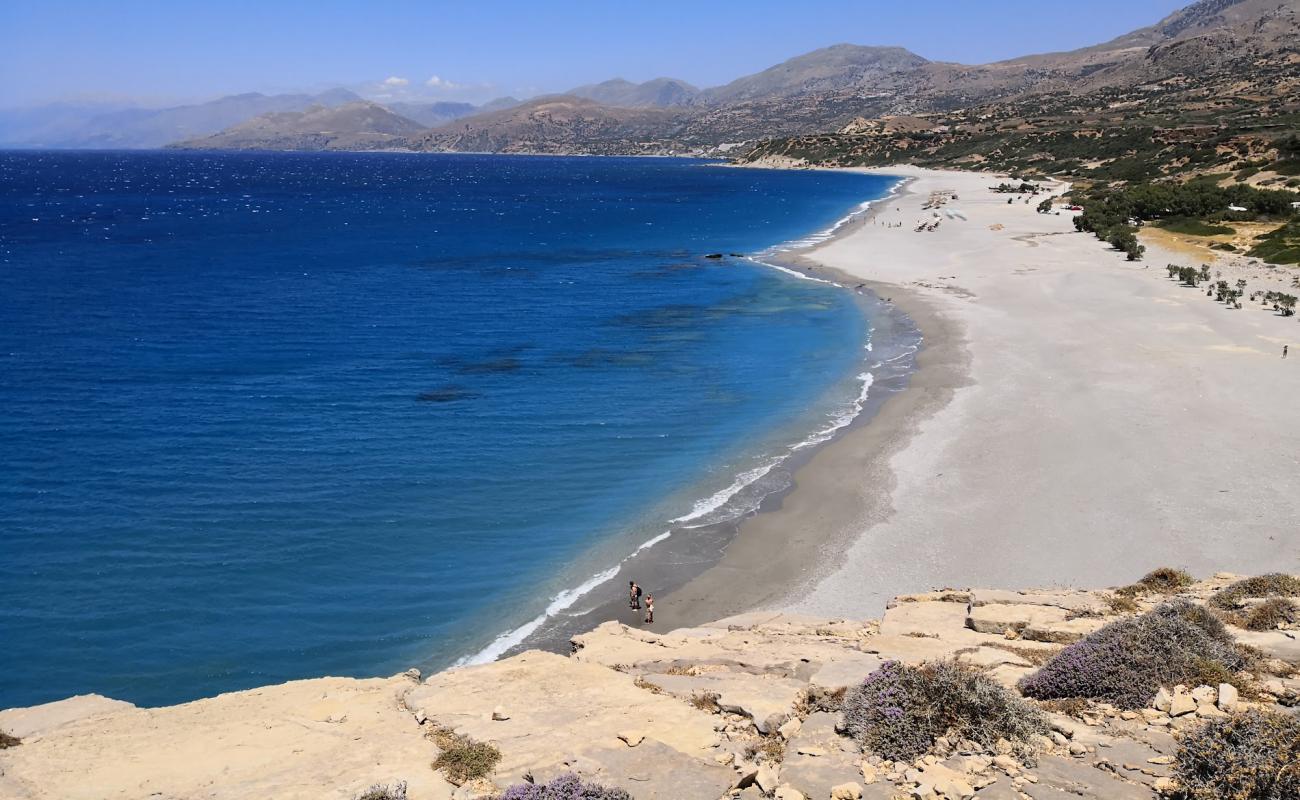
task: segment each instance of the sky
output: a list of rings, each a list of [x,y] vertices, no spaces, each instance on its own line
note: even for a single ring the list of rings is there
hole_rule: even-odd
[[[351,0],[223,0],[0,0],[0,108],[86,99],[161,105],[204,100],[231,93],[317,91],[342,85],[378,99],[441,99],[479,102],[498,96],[526,97],[617,77],[640,81],[663,76],[679,78],[702,87],[719,85],[813,49],[838,43],[902,46],[933,60],[979,63],[1094,44],[1155,22],[1190,0],[804,0],[795,3],[772,0],[604,0],[463,0],[459,2],[394,2]]]

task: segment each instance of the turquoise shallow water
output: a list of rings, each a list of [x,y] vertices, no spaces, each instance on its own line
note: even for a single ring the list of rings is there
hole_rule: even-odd
[[[0,708],[92,692],[155,705],[302,676],[388,674],[415,664],[438,667],[475,653],[550,607],[561,611],[577,587],[681,518],[716,520],[752,501],[761,488],[736,479],[841,417],[856,399],[869,321],[851,293],[732,257],[707,259],[705,253],[752,253],[820,231],[889,187],[889,179],[848,174],[721,169],[686,160],[466,156],[155,153],[0,153],[0,564]]]

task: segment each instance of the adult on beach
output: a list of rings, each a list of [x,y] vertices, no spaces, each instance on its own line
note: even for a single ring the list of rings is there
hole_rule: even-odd
[[[629,602],[630,608],[636,610],[640,609],[640,599],[642,592],[641,587],[634,581],[629,581]]]
[[[652,593],[647,593],[646,598],[646,612],[644,622],[651,625],[654,621],[654,601]]]

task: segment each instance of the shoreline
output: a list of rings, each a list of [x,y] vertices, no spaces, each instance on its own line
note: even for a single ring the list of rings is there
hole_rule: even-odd
[[[813,428],[805,439],[788,444],[761,474],[744,482],[742,471],[726,491],[731,493],[713,508],[723,508],[747,488],[770,476],[779,479],[785,475],[787,486],[766,491],[754,509],[713,523],[693,525],[695,515],[709,516],[697,509],[668,521],[669,529],[636,547],[609,566],[554,596],[546,610],[525,624],[504,631],[478,651],[461,656],[453,666],[473,666],[534,649],[567,652],[571,638],[611,619],[646,628],[640,612],[631,612],[621,589],[608,596],[601,588],[621,576],[635,574],[638,581],[665,600],[656,601],[657,610],[664,608],[673,596],[719,565],[747,522],[780,510],[785,497],[795,490],[795,476],[825,448],[872,420],[886,397],[903,389],[915,368],[909,364],[883,369],[879,361],[873,367],[863,358],[863,386],[856,410],[846,422],[833,421],[828,429]],[[818,271],[803,260],[806,254],[850,234],[876,217],[884,206],[896,200],[912,179],[883,173],[894,180],[885,195],[867,200],[828,227],[741,259],[756,268],[777,270],[795,278],[833,284],[837,291],[856,292],[854,301],[870,326],[864,346],[869,350],[878,328],[882,330],[879,341],[909,349],[904,355],[915,355],[919,334],[908,317],[867,286],[867,296],[854,288],[863,281],[829,270]],[[673,539],[669,547],[654,546],[667,539]]]
[[[818,251],[871,229],[869,224],[915,195],[915,178],[901,174],[892,192],[825,240],[781,255],[779,267],[843,285],[850,292],[862,287],[888,305],[891,317],[915,326],[920,339],[913,366],[902,386],[871,386],[877,395],[874,412],[861,414],[834,438],[824,443],[792,472],[792,485],[773,499],[772,505],[740,521],[736,535],[717,564],[666,597],[660,606],[673,625],[696,626],[717,618],[786,605],[811,589],[854,541],[853,523],[869,516],[889,513],[889,494],[894,485],[888,469],[889,459],[906,447],[923,421],[947,403],[955,390],[969,381],[969,360],[963,330],[921,294],[905,286],[864,278],[818,260]],[[867,491],[858,491],[864,477],[871,488]]]
[[[1003,175],[893,167],[868,172],[912,177],[905,190],[879,208],[904,224],[892,229],[863,223],[799,255],[795,266],[874,291],[913,320],[924,336],[909,388],[887,397],[876,415],[829,443],[797,471],[778,508],[746,519],[719,564],[661,602],[666,626],[696,625],[719,616],[763,609],[852,618],[879,616],[890,597],[929,588],[1118,585],[1160,566],[1255,573],[1300,570],[1300,548],[1281,520],[1300,518],[1300,439],[1282,397],[1300,387],[1295,362],[1280,362],[1278,352],[1295,327],[1270,314],[1226,314],[1220,305],[1161,279],[1163,262],[1180,258],[1151,246],[1145,262],[1132,263],[1073,226],[1070,214],[1036,214],[1036,203],[988,191]],[[929,208],[919,202],[941,190],[959,191],[960,200]],[[932,232],[915,231],[914,221],[942,223]]]

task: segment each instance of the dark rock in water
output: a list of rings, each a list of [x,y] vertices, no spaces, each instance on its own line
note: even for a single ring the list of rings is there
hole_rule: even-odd
[[[478,395],[461,387],[453,386],[448,386],[419,394],[417,399],[423,402],[429,402],[442,403],[470,399]]]
[[[705,258],[710,259],[720,259],[724,256],[720,253],[709,253],[704,256]]]
[[[732,257],[741,258],[745,257],[744,254],[732,252],[728,254]]]

